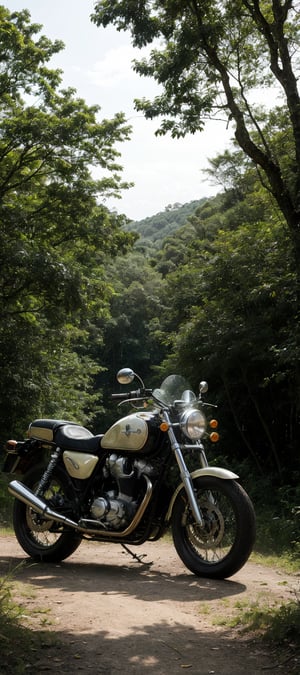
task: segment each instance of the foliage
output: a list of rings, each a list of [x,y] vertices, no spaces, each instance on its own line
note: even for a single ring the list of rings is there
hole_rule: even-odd
[[[99,106],[89,106],[71,89],[60,89],[61,72],[47,68],[48,60],[63,47],[61,42],[52,42],[39,34],[41,26],[30,23],[29,11],[11,13],[0,6],[0,63],[5,64],[0,73],[0,352],[2,371],[0,388],[1,434],[19,433],[28,417],[50,413],[76,417],[80,421],[89,421],[91,414],[87,409],[93,406],[92,380],[100,367],[89,358],[86,347],[94,317],[107,314],[111,289],[104,280],[103,262],[107,258],[126,251],[135,239],[134,235],[124,232],[125,216],[110,213],[100,201],[112,194],[118,196],[128,185],[122,182],[116,144],[127,139],[130,131],[122,113],[117,113],[113,119],[98,121]],[[101,173],[98,179],[92,178],[91,167],[98,167]]]
[[[299,571],[300,548],[300,506],[299,474],[295,474],[290,478],[286,475],[284,484],[280,485],[278,479],[276,480],[274,471],[265,471],[263,475],[258,474],[250,456],[240,462],[230,457],[217,456],[213,460],[212,464],[225,466],[232,469],[233,466],[247,492],[251,495],[256,514],[256,527],[257,531],[255,545],[256,559],[260,562],[285,569],[287,573],[295,573]]]
[[[243,633],[250,632],[262,635],[264,641],[266,641],[276,650],[278,661],[285,665],[289,662],[289,673],[299,673],[300,641],[299,631],[300,611],[300,601],[296,595],[295,600],[279,605],[271,607],[262,605],[258,602],[251,603],[243,612],[240,608],[235,617],[229,620],[230,626],[240,629]]]
[[[166,269],[164,300],[167,310],[162,316],[155,336],[168,348],[168,355],[161,367],[161,373],[177,370],[187,373],[195,389],[201,379],[208,379],[211,388],[210,400],[219,404],[223,453],[227,454],[227,446],[239,458],[244,455],[250,455],[259,472],[270,471],[283,481],[291,479],[290,471],[296,469],[298,461],[297,379],[296,375],[299,356],[299,346],[297,338],[296,288],[291,241],[278,209],[251,169],[239,164],[240,154],[235,152],[218,158],[214,161],[231,180],[227,191],[199,207],[189,219],[187,226],[166,241],[157,259],[157,269]],[[178,256],[173,267],[167,257],[177,247]]]
[[[114,290],[110,303],[110,317],[99,323],[100,330],[103,335],[103,343],[97,346],[94,355],[95,360],[101,363],[104,369],[97,379],[99,386],[103,392],[103,399],[105,403],[104,411],[100,410],[95,423],[95,428],[101,429],[108,426],[110,420],[118,415],[115,403],[110,405],[110,393],[117,391],[116,373],[120,368],[129,366],[145,380],[147,386],[151,386],[153,379],[153,368],[160,363],[165,351],[155,336],[155,328],[164,309],[162,302],[162,295],[163,283],[161,276],[140,251],[136,249],[125,256],[120,256],[106,266],[106,273],[108,282],[113,285]]]
[[[299,654],[300,642],[299,633],[300,611],[300,601],[296,597],[296,600],[280,607],[276,612],[276,609],[270,618],[266,638],[277,644],[291,646],[291,642],[293,642],[295,647],[297,645]]]
[[[295,368],[294,357],[298,354],[295,342],[295,326],[293,322],[294,288],[294,277],[289,265],[288,242],[281,228],[270,228],[268,224],[260,223],[254,228],[246,225],[233,232],[220,232],[213,244],[213,251],[195,278],[192,267],[187,264],[167,277],[169,296],[177,299],[168,317],[165,330],[167,343],[172,346],[177,367],[190,375],[193,380],[208,379],[218,391],[222,414],[227,417],[226,422],[227,431],[232,440],[233,436],[232,422],[236,428],[237,440],[233,445],[243,442],[260,466],[266,466],[266,459],[280,474],[283,461],[279,457],[279,452],[292,456],[296,441],[297,420],[292,393],[296,386],[294,374]],[[195,356],[191,362],[190,353]]]
[[[161,212],[137,222],[131,222],[126,226],[126,230],[139,233],[139,238],[135,245],[138,250],[145,250],[147,254],[151,253],[156,256],[163,242],[167,236],[172,236],[180,227],[185,225],[189,217],[195,210],[205,199],[191,201],[183,205],[178,203],[172,205],[168,205],[163,212]]]

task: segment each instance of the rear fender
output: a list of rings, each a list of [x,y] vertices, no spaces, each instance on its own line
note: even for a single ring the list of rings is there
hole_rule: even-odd
[[[202,468],[196,470],[191,473],[192,480],[201,477],[210,476],[219,478],[225,480],[234,480],[238,479],[238,475],[226,469],[219,467],[213,467],[210,466]],[[166,517],[166,521],[170,520],[174,504],[177,496],[183,487],[184,489],[184,484],[180,483],[173,494],[171,499]]]

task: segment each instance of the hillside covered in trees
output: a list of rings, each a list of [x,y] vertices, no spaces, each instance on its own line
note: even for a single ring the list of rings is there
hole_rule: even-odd
[[[150,246],[156,250],[160,248],[165,238],[173,234],[182,226],[186,224],[188,218],[205,199],[194,200],[185,204],[174,203],[176,204],[166,206],[163,212],[160,212],[137,222],[133,221],[126,225],[126,230],[132,232],[137,232],[139,236],[138,247],[141,250],[145,244],[148,249]]]

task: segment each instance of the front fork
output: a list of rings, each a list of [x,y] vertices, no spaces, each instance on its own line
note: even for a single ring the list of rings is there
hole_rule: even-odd
[[[203,526],[204,524],[204,520],[196,499],[191,475],[185,463],[183,455],[179,444],[174,433],[168,412],[164,409],[163,413],[165,420],[169,426],[168,430],[168,434],[173,452],[174,452],[179,469],[182,481],[186,491],[191,509],[195,520],[198,525]],[[202,446],[198,446],[201,453],[201,462],[205,467],[207,464],[206,458]],[[192,445],[194,449],[196,446]]]

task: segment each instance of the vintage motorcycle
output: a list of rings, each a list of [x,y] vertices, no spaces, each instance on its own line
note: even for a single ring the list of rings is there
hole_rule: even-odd
[[[117,375],[118,383],[129,386],[135,378],[139,381],[138,390],[112,394],[112,397],[131,404],[133,410],[117,421],[103,434],[94,435],[87,429],[74,422],[50,419],[37,419],[30,424],[27,441],[8,441],[4,472],[24,475],[23,482],[13,479],[7,487],[14,498],[13,523],[16,536],[23,550],[36,561],[57,562],[69,557],[84,539],[122,544],[137,560],[142,559],[127,547],[158,540],[170,525],[176,551],[187,568],[198,576],[220,579],[230,577],[244,565],[251,553],[255,537],[255,514],[250,498],[237,481],[238,476],[231,471],[208,464],[203,443],[204,439],[218,440],[217,422],[210,413],[216,406],[203,402],[203,395],[207,390],[207,383],[201,381],[197,397],[182,376],[169,375],[158,389],[146,389],[141,378],[129,368],[122,368]],[[190,459],[189,463],[200,468],[188,469],[185,459],[186,454]]]

